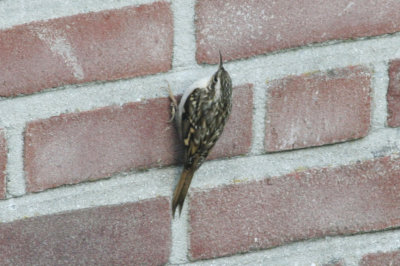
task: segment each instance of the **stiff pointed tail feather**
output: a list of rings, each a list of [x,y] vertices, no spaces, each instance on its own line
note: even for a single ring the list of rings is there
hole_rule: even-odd
[[[173,217],[175,216],[175,212],[177,207],[179,206],[179,214],[181,214],[181,212],[184,202],[187,193],[194,174],[194,170],[190,168],[188,169],[184,169],[182,173],[179,181],[175,189],[173,196],[172,207],[172,211]]]

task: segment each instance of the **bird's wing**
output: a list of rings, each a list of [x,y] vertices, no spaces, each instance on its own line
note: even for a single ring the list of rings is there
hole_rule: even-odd
[[[199,150],[200,144],[200,140],[196,133],[198,128],[197,124],[200,117],[199,113],[200,109],[200,98],[202,93],[200,88],[195,88],[185,99],[185,100],[181,106],[180,111],[181,117],[181,125],[180,132],[185,149],[184,160],[184,167],[179,181],[175,189],[172,202],[172,211],[174,216],[177,207],[179,206],[179,212],[180,214],[188,190],[195,171],[196,171],[198,163],[201,157],[195,152]]]
[[[189,95],[191,95],[193,91],[199,88],[206,88],[207,85],[209,81],[209,77],[205,77],[195,82],[185,90],[178,107],[178,113],[176,119],[177,124],[181,139],[183,137],[182,132],[182,116],[185,111],[185,105],[189,97]]]
[[[181,130],[182,134],[182,138],[185,149],[185,165],[187,166],[192,165],[193,161],[193,157],[198,150],[202,142],[202,129],[200,121],[202,119],[201,108],[201,101],[202,89],[197,88],[189,95],[183,107],[182,118],[181,123],[182,127]]]
[[[182,114],[182,128],[181,130],[183,143],[185,148],[185,155],[184,160],[186,169],[193,165],[196,169],[203,163],[212,148],[221,134],[225,123],[225,119],[226,115],[216,114],[216,110],[215,106],[209,106],[208,99],[204,99],[206,96],[204,90],[197,88],[189,96],[184,106],[184,111]]]

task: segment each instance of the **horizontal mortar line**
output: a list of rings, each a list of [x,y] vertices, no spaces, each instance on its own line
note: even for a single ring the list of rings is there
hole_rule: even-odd
[[[39,21],[43,21],[51,19],[70,16],[84,13],[104,11],[105,10],[117,9],[129,6],[138,6],[144,4],[149,4],[160,1],[158,0],[121,0],[117,1],[99,0],[77,0],[73,1],[53,0],[29,1],[22,0],[18,1],[8,0],[2,0],[0,3],[0,29],[4,29],[23,24]],[[27,12],[24,10],[35,10],[35,12]],[[163,0],[167,2],[171,2],[171,0]]]
[[[237,157],[206,162],[198,171],[192,183],[192,188],[201,189],[208,189],[223,185],[259,180],[269,177],[278,177],[295,171],[310,168],[329,167],[352,164],[356,162],[400,152],[400,130],[388,128],[375,131],[363,139],[337,144],[285,152],[281,152],[252,156]],[[19,197],[0,201],[0,221],[4,222],[31,216],[50,214],[65,211],[91,207],[137,201],[162,196],[170,197],[182,167],[170,166],[168,167],[124,174],[117,174],[111,178],[56,188],[39,193],[34,193]]]
[[[361,233],[354,235],[341,235],[295,242],[273,248],[241,254],[236,254],[231,256],[189,263],[183,264],[168,264],[171,265],[230,265],[265,265],[266,262],[270,265],[291,265],[295,261],[302,265],[311,265],[314,263],[320,265],[316,262],[327,263],[333,258],[340,259],[345,259],[347,265],[357,265],[363,256],[369,253],[382,252],[388,252],[397,250],[400,246],[400,230],[388,230],[386,231]]]
[[[58,89],[4,100],[0,102],[0,126],[11,126],[17,124],[23,124],[29,121],[67,113],[90,110],[96,108],[113,105],[121,105],[125,103],[160,97],[168,97],[165,89],[169,83],[175,94],[179,94],[195,80],[207,76],[211,76],[215,71],[216,65],[197,65],[190,69],[172,70],[166,73],[160,73],[153,75],[108,82],[94,82],[85,84],[64,86],[64,90]],[[240,85],[244,83],[253,83],[264,84],[268,81],[290,75],[295,75],[319,70],[323,71],[329,69],[361,64],[366,65],[377,64],[395,58],[396,53],[400,58],[400,34],[396,34],[377,39],[360,40],[353,42],[347,42],[318,47],[304,47],[303,49],[270,55],[262,55],[245,60],[234,61],[225,63],[227,69],[231,74],[234,85]]]
[[[120,173],[110,178],[103,179],[89,182],[85,182],[73,185],[66,185],[41,192],[28,194],[21,197],[11,198],[0,201],[0,222],[7,222],[22,218],[56,213],[93,207],[139,201],[154,198],[161,196],[169,196],[172,192],[173,177],[178,174],[178,169],[173,167],[161,169],[152,169],[145,171],[130,174]]]
[[[337,68],[355,65],[365,65],[374,64],[396,58],[400,58],[400,33],[395,34],[351,41],[326,43],[319,43],[292,49],[279,51],[271,54],[257,55],[248,59],[244,59],[229,62],[231,68],[242,70],[237,72],[240,75],[245,77],[261,68],[261,73],[271,80],[281,78],[290,75],[297,75],[310,72],[319,71],[325,71],[333,68]],[[247,68],[242,65],[244,60],[252,67]]]
[[[367,136],[361,139],[321,146],[259,155],[246,157],[237,157],[233,159],[223,161],[223,164],[218,160],[211,161],[203,166],[198,171],[197,177],[192,182],[192,188],[211,188],[217,186],[263,179],[267,177],[279,177],[295,171],[302,171],[309,168],[332,167],[353,164],[359,161],[368,160],[387,155],[400,153],[400,131],[397,129],[387,128],[373,131]]]

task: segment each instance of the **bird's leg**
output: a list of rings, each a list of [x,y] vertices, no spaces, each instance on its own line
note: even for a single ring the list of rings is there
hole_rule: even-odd
[[[176,111],[178,107],[176,99],[173,94],[170,88],[169,82],[168,84],[168,88],[167,88],[171,102],[170,107],[171,105],[171,118],[168,122],[170,123],[171,122],[175,119]]]

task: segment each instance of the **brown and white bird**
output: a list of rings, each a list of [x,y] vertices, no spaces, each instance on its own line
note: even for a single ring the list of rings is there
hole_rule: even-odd
[[[172,209],[174,217],[176,209],[179,205],[179,212],[181,212],[186,195],[195,172],[202,164],[220,136],[223,130],[231,111],[232,103],[232,84],[231,79],[227,71],[223,67],[222,56],[219,52],[219,69],[211,76],[194,82],[184,93],[178,106],[174,97],[170,90],[170,96],[173,108],[172,113],[176,120],[179,134],[184,146],[184,167],[179,181],[173,194]],[[178,114],[174,111],[178,108]]]

